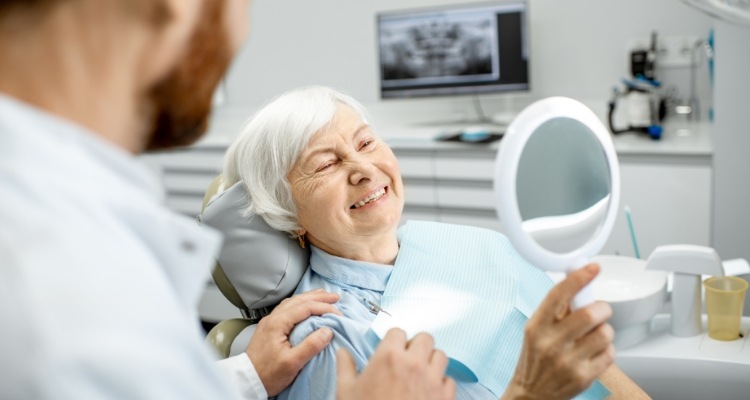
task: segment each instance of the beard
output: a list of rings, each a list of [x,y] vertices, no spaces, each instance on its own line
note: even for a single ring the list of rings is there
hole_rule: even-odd
[[[148,112],[145,140],[145,150],[151,151],[191,145],[199,139],[207,130],[212,106],[213,94],[229,66],[232,58],[229,38],[224,22],[224,2],[220,0],[205,0],[197,24],[184,55],[173,70],[146,94],[146,101]]]

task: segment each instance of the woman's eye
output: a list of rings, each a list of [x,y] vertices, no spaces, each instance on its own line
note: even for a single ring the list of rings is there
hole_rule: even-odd
[[[368,140],[366,141],[365,141],[361,144],[360,149],[363,149],[367,147],[372,145],[373,141],[372,140]]]
[[[321,172],[327,169],[333,165],[333,163],[331,162],[327,162],[317,169],[316,172]]]

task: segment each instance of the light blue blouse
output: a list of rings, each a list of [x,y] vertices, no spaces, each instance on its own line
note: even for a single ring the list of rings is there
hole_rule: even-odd
[[[381,304],[381,300],[393,270],[392,266],[346,259],[334,256],[312,246],[310,265],[297,288],[296,293],[322,288],[330,292],[338,293],[341,297],[336,305],[344,316],[329,314],[310,318],[295,327],[290,336],[291,344],[296,345],[311,333],[322,327],[329,327],[335,333],[331,344],[305,366],[292,385],[279,395],[278,399],[335,399],[336,389],[336,364],[335,355],[338,349],[343,348],[349,351],[356,363],[358,370],[362,370],[375,349],[367,332],[376,316],[368,303]],[[478,382],[462,382],[458,381],[456,399],[498,399],[489,389]],[[602,394],[590,398],[603,398]]]

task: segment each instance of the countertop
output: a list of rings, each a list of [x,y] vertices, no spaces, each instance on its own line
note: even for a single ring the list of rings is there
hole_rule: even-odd
[[[618,155],[641,155],[654,156],[658,155],[677,156],[689,156],[712,157],[712,149],[710,124],[706,122],[666,121],[661,139],[654,140],[644,134],[633,132],[627,132],[611,136]],[[389,126],[379,129],[380,133],[392,147],[402,149],[470,149],[475,148],[496,149],[501,145],[502,140],[488,144],[482,144],[436,141],[435,138],[443,134],[460,131],[461,126]]]
[[[713,152],[711,140],[711,126],[707,121],[693,122],[674,119],[665,120],[662,139],[654,140],[643,134],[628,132],[612,136],[618,156],[684,156],[710,158]],[[502,140],[487,144],[436,141],[436,138],[442,135],[459,132],[467,124],[402,124],[397,121],[380,122],[376,120],[374,124],[375,129],[394,149],[435,150],[469,150],[474,149],[495,150],[501,145]],[[212,120],[208,134],[193,147],[206,149],[227,147],[236,136],[248,115],[247,110],[233,109],[217,113]]]

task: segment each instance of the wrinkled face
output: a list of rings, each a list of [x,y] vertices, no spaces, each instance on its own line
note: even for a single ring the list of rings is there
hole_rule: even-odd
[[[403,186],[397,161],[392,151],[380,137],[348,106],[339,105],[332,123],[314,135],[287,176],[298,211],[299,222],[311,243],[335,256],[343,253],[339,251],[352,241],[364,241],[389,235],[395,235],[404,205]]]
[[[189,42],[187,51],[171,73],[148,93],[146,100],[152,120],[147,138],[146,150],[155,150],[191,144],[201,137],[207,129],[213,94],[230,64],[231,60],[246,36],[249,0],[204,0],[197,25]]]

